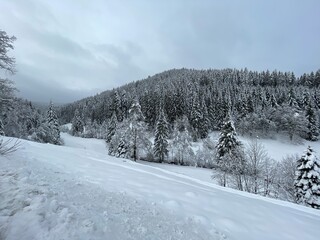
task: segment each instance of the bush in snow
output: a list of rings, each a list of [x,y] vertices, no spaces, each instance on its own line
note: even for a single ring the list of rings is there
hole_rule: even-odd
[[[21,143],[18,139],[14,140],[13,138],[6,140],[4,140],[1,136],[0,139],[0,155],[7,155],[18,150],[20,148],[21,144]]]

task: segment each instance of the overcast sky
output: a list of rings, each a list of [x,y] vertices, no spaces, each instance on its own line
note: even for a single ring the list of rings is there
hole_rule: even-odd
[[[146,77],[168,69],[185,67],[200,69],[213,68],[217,69],[228,68],[247,68],[251,70],[269,70],[293,71],[297,74],[314,71],[320,68],[320,0],[314,0],[186,0],[111,0],[0,0],[0,28],[9,34],[16,36],[15,49],[12,53],[16,58],[18,74],[9,77],[15,81],[20,96],[36,101],[47,102],[52,100],[58,103],[69,102]]]

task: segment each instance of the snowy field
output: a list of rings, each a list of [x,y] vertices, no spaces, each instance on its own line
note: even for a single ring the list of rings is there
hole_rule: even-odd
[[[318,240],[320,235],[320,211],[286,202],[267,198],[217,186],[211,181],[211,170],[191,167],[183,167],[166,164],[138,163],[108,156],[103,140],[77,138],[61,133],[66,146],[59,146],[22,141],[23,148],[7,157],[0,157],[0,239],[51,239],[153,239],[245,239],[291,239]],[[279,160],[281,154],[302,153],[306,147],[302,145],[290,145],[286,143],[272,140],[263,140],[271,157]],[[320,149],[318,144],[315,149]]]

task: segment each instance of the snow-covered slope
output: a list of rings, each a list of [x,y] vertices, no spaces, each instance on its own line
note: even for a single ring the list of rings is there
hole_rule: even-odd
[[[207,170],[188,167],[180,171],[177,166],[163,165],[147,165],[108,156],[103,140],[77,138],[62,134],[66,146],[56,146],[23,141],[23,148],[7,157],[0,157],[0,239],[247,239],[320,239],[320,211],[281,201],[266,198],[216,186],[204,177],[196,176],[206,176]]]

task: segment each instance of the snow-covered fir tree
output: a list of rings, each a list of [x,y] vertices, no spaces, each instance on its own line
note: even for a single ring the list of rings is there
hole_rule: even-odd
[[[118,157],[123,158],[127,158],[128,156],[128,147],[129,149],[128,143],[124,136],[121,136],[118,144],[117,149],[115,156]]]
[[[54,107],[52,102],[50,102],[49,108],[47,112],[47,116],[46,123],[50,131],[50,133],[49,131],[51,141],[50,142],[57,145],[61,144],[60,133],[59,125],[57,116],[55,112]]]
[[[172,141],[170,145],[170,149],[172,161],[176,164],[183,165],[187,165],[187,163],[191,162],[191,159],[194,154],[192,148],[191,149],[192,143],[192,139],[191,134],[190,134],[188,129],[192,128],[191,127],[188,120],[186,116],[184,116],[180,119],[177,119],[174,125],[174,129],[172,135]]]
[[[307,127],[307,138],[305,139],[312,141],[317,141],[318,139],[319,134],[319,130],[318,126],[317,119],[315,112],[312,106],[310,101],[309,101],[306,109]]]
[[[47,112],[45,117],[44,117],[39,125],[32,134],[31,137],[32,140],[43,143],[50,143],[59,145],[63,143],[62,142],[60,138],[60,131],[57,116],[54,109],[53,104],[51,101]]]
[[[320,209],[320,162],[312,148],[309,146],[307,150],[303,156],[297,161],[297,167],[294,185],[295,189],[295,195],[297,203],[304,205],[309,206],[313,208]]]
[[[110,142],[115,133],[117,125],[117,119],[116,112],[114,111],[111,118],[107,128],[106,138],[106,142]]]
[[[220,182],[222,186],[226,186],[227,182],[227,176],[228,174],[236,171],[240,175],[242,174],[240,170],[243,168],[243,160],[244,162],[242,147],[241,143],[237,138],[236,132],[232,121],[229,114],[228,115],[223,124],[216,148],[216,158],[217,164],[222,172],[221,178],[221,182]]]
[[[83,133],[84,129],[84,122],[82,118],[78,109],[76,109],[73,120],[72,121],[72,127],[71,132],[72,130],[72,135],[76,136],[80,136]]]
[[[115,132],[110,141],[108,145],[109,147],[109,154],[114,156],[131,158],[135,161],[141,157],[143,153],[150,152],[151,142],[148,140],[147,129],[144,118],[139,101],[135,99],[129,110],[128,118],[116,124],[116,128]],[[124,155],[124,151],[126,152]]]
[[[140,158],[139,157],[139,148],[143,143],[145,139],[146,126],[144,122],[144,118],[139,101],[135,99],[129,110],[129,119],[128,130],[130,142],[130,146],[131,158],[135,161]]]
[[[165,158],[168,154],[168,124],[165,117],[163,110],[161,108],[158,121],[156,125],[155,137],[154,144],[154,153],[155,157],[160,161],[158,162],[163,162]]]
[[[217,151],[217,158],[218,162],[220,162],[224,156],[229,155],[227,154],[231,155],[235,153],[236,149],[242,146],[241,142],[237,139],[237,135],[232,121],[228,115],[222,127],[217,146],[216,145]]]
[[[202,111],[201,118],[201,124],[199,130],[200,137],[201,139],[205,139],[208,135],[209,131],[209,120],[207,107],[205,102],[204,97],[202,97],[201,108],[201,113]]]

